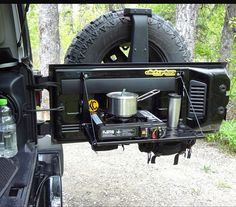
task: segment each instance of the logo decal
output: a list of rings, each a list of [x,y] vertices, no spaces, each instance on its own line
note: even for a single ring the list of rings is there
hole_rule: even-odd
[[[170,70],[164,69],[166,70],[160,69],[150,69],[145,71],[145,75],[150,76],[161,77],[165,76],[168,77],[172,77],[176,76],[176,70]]]
[[[96,112],[99,107],[99,104],[97,100],[91,99],[88,101],[89,111],[92,112]]]

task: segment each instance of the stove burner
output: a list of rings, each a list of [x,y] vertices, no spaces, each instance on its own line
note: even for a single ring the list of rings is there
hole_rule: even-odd
[[[123,140],[138,139],[136,140],[145,139],[157,139],[165,136],[166,130],[166,124],[152,114],[152,113],[145,110],[139,110],[137,114],[133,116],[128,118],[118,117],[105,112],[101,112],[94,114],[92,114],[92,118],[94,122],[94,127],[97,138],[99,141],[118,140]]]

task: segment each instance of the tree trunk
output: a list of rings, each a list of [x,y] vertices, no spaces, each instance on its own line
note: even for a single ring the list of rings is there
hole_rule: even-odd
[[[43,76],[47,76],[48,74],[48,65],[51,64],[60,63],[60,48],[59,27],[59,20],[58,5],[56,4],[40,4],[39,7],[39,24],[40,42],[39,47],[40,45],[39,54],[40,66],[40,70]],[[49,97],[47,91],[43,90],[42,104],[42,108],[48,108],[49,102]],[[47,118],[49,114],[45,113],[43,115],[43,119]]]
[[[107,6],[107,10],[110,11],[114,10],[113,6],[114,8],[114,5],[112,4],[108,4]]]
[[[70,33],[74,33],[74,29],[73,24],[74,24],[73,17],[73,4],[70,4]]]
[[[120,8],[123,9],[125,9],[125,4],[120,4]]]
[[[191,61],[193,61],[194,57],[194,51],[196,35],[196,25],[197,21],[199,4],[177,4],[176,7],[176,28],[178,31],[184,38],[188,46],[188,48],[191,54]]]
[[[109,11],[112,11],[113,9],[113,4],[109,4],[108,7],[109,5]]]
[[[229,59],[231,55],[232,45],[233,47],[234,34],[236,31],[234,31],[233,27],[230,26],[229,21],[234,17],[236,17],[236,4],[226,4],[225,14],[224,25],[222,31],[221,41],[220,56],[219,61],[227,61],[227,59]]]

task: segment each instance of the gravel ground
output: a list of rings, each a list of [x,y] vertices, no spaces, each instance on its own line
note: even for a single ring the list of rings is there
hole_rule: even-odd
[[[147,154],[139,152],[137,145],[127,145],[124,152],[120,146],[117,150],[96,153],[92,151],[88,143],[78,144],[64,144],[64,149],[65,169],[63,179],[63,187],[64,207],[83,206],[236,206],[236,156],[226,155],[214,146],[201,140],[194,145],[191,159],[187,159],[180,155],[179,164],[176,166],[173,165],[174,156],[163,156],[157,159],[155,164],[147,164]]]

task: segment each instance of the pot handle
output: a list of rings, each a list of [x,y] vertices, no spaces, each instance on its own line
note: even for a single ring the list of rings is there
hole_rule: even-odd
[[[137,102],[142,101],[146,99],[155,95],[161,91],[157,89],[153,89],[155,90],[152,90],[142,95],[137,98]]]

